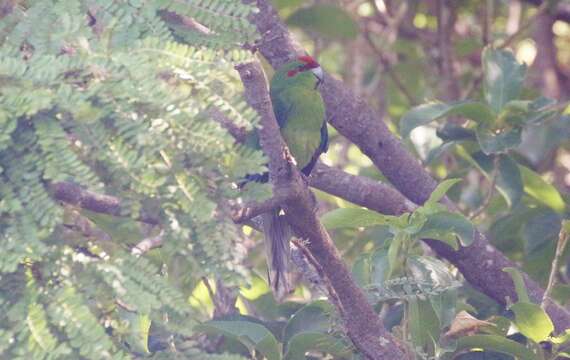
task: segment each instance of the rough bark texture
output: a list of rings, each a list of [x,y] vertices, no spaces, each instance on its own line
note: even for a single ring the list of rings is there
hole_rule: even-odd
[[[436,182],[414,157],[408,152],[398,138],[392,134],[375,111],[355,95],[339,81],[326,74],[321,92],[327,108],[327,119],[331,125],[360,148],[400,192],[411,201],[422,205],[436,186]],[[466,279],[472,285],[500,303],[505,304],[506,298],[517,299],[513,283],[509,276],[501,270],[505,267],[517,267],[490,244],[484,235],[478,233],[475,242],[469,247],[456,251],[439,242],[428,241],[429,245],[440,255],[458,267]],[[260,11],[253,19],[262,35],[262,39],[258,46],[260,51],[273,67],[278,67],[296,55],[304,53],[298,44],[292,39],[285,26],[267,0],[256,0]],[[558,330],[570,328],[570,313],[559,305],[551,303],[547,310]],[[531,297],[539,303],[544,292],[537,283],[525,275],[526,283]]]
[[[275,195],[285,200],[282,205],[289,223],[299,238],[308,240],[307,247],[311,254],[318,262],[340,301],[340,310],[347,333],[359,351],[370,359],[406,359],[405,354],[393,336],[385,330],[380,319],[368,302],[362,290],[353,279],[334,244],[317,217],[314,196],[294,165],[288,150],[282,138],[273,112],[265,78],[260,65],[254,62],[236,67],[244,84],[247,101],[260,115],[262,127],[259,131],[261,147],[270,160],[268,165]]]

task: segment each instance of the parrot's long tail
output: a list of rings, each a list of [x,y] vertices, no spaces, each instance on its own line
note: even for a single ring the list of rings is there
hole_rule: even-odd
[[[263,223],[263,229],[265,237],[266,259],[267,258],[269,282],[275,297],[279,301],[283,300],[291,291],[291,282],[289,270],[290,248],[289,240],[291,235],[291,230],[284,217],[279,215],[280,210],[278,209],[262,215]]]

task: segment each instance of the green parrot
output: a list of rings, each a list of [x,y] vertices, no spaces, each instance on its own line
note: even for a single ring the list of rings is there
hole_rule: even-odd
[[[309,176],[319,156],[328,150],[328,136],[324,103],[318,89],[323,80],[323,72],[319,64],[311,56],[301,56],[278,68],[270,82],[270,94],[275,116],[280,128],[281,133],[293,156],[297,166],[305,175]],[[262,215],[268,270],[269,282],[276,298],[281,301],[292,290],[289,269],[290,248],[289,241],[291,231],[283,216],[280,216],[280,208],[272,212]],[[269,174],[265,174],[247,175],[246,180],[251,181],[266,182]]]

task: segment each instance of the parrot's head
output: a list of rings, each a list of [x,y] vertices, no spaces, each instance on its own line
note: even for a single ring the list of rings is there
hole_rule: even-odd
[[[324,78],[324,74],[322,69],[318,62],[315,61],[315,59],[308,55],[300,56],[293,60],[285,64],[277,70],[272,81],[272,86],[276,85],[281,86],[307,86],[316,89],[322,84]]]

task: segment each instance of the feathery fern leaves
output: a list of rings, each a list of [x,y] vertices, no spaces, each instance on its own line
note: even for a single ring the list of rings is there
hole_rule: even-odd
[[[188,295],[181,287],[213,272],[229,281],[244,277],[245,270],[241,264],[246,251],[239,244],[240,232],[224,215],[224,200],[237,197],[228,184],[246,174],[263,171],[266,160],[261,153],[235,144],[233,138],[207,114],[213,106],[238,126],[251,129],[258,125],[256,114],[245,104],[239,79],[232,66],[252,56],[241,47],[258,39],[253,25],[246,19],[256,9],[239,1],[169,0],[125,1],[107,0],[22,0],[0,21],[0,252],[0,352],[14,358],[126,358],[132,351],[127,333],[133,330],[132,315],[149,317],[150,325],[164,327],[176,338],[192,334],[192,326],[198,319],[188,304]],[[49,184],[61,181],[74,182],[87,189],[124,198],[125,215],[136,219],[141,212],[151,213],[161,221],[164,243],[160,256],[133,256],[124,251],[129,244],[118,231],[100,238],[82,233],[63,221],[67,208],[52,197]],[[173,279],[168,272],[175,264],[193,270],[183,284]],[[20,279],[31,266],[36,272],[22,284],[9,279]],[[176,24],[164,16],[165,12],[184,20]],[[190,19],[202,32],[191,30]],[[92,226],[98,226],[98,219],[92,219]]]

